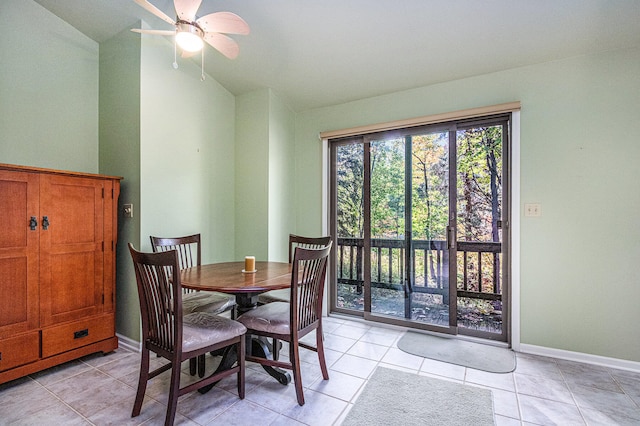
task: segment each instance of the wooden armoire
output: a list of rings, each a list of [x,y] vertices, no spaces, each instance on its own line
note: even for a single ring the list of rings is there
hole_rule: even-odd
[[[120,177],[44,169],[4,164],[0,164],[0,384],[94,352],[111,352],[119,346],[115,334],[115,251],[117,235],[118,199],[120,188]]]

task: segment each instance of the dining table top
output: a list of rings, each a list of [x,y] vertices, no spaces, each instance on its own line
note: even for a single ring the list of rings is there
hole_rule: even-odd
[[[290,288],[292,265],[288,263],[260,261],[256,261],[256,271],[252,273],[244,272],[244,261],[215,263],[196,266],[182,270],[180,275],[182,286],[193,290],[214,291],[236,294],[247,293],[260,293],[272,290]]]

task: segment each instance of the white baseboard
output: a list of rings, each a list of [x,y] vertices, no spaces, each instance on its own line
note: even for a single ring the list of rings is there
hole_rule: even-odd
[[[580,362],[607,367],[631,371],[640,373],[640,362],[619,359],[570,351],[525,344],[520,344],[518,352],[529,354],[551,357],[566,360]]]
[[[136,352],[141,352],[141,343],[120,334],[116,333],[118,340],[119,347],[120,347]]]

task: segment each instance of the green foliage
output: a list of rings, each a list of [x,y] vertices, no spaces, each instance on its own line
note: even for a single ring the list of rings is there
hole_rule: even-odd
[[[404,155],[405,144],[403,139],[394,139],[390,140],[372,142],[370,151],[371,159],[371,238],[403,239],[404,235],[405,218],[404,171],[405,166]]]
[[[416,136],[412,138],[412,217],[413,238],[419,240],[445,239],[448,216],[449,189],[448,182],[448,137],[446,132]]]
[[[457,185],[458,201],[457,205],[458,223],[458,239],[468,241],[498,241],[498,231],[496,222],[500,217],[500,212],[502,188],[502,128],[498,126],[490,126],[457,131]]]
[[[371,238],[404,239],[405,225],[405,152],[407,140],[411,145],[411,162],[412,233],[415,240],[446,240],[446,228],[449,223],[449,160],[448,133],[447,131],[370,142],[371,218]],[[471,241],[499,241],[497,222],[500,218],[500,211],[502,187],[502,126],[490,126],[457,130],[456,152],[458,240]],[[337,150],[337,193],[338,237],[362,238],[363,233],[364,143],[339,146]]]
[[[410,138],[412,149],[412,218],[413,238],[426,240],[444,238],[448,217],[448,154],[446,133],[427,134]],[[371,142],[371,216],[372,238],[404,239],[405,223],[405,138]]]
[[[337,214],[338,236],[340,237],[363,238],[363,193],[364,171],[363,146],[361,144],[341,145],[337,150],[336,164],[337,182]]]

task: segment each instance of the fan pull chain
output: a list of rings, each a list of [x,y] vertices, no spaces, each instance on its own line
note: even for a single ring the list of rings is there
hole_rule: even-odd
[[[205,80],[204,67],[204,49],[205,48],[201,49],[201,81],[203,81]]]
[[[177,43],[174,36],[174,60],[173,65],[172,63],[174,69],[178,69],[177,56]]]

